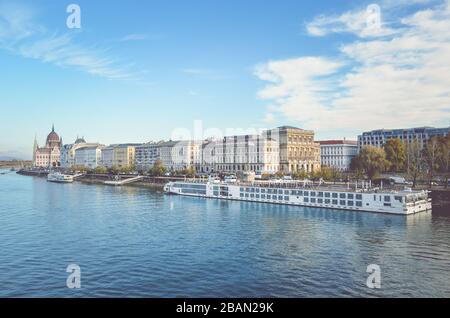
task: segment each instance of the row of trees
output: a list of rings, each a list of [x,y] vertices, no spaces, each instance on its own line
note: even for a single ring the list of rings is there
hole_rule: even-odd
[[[351,164],[351,170],[358,175],[364,175],[372,180],[382,172],[386,172],[405,173],[411,178],[415,187],[419,177],[427,177],[430,186],[435,176],[440,175],[444,177],[447,186],[450,174],[450,135],[443,137],[433,137],[427,143],[423,145],[417,140],[407,143],[402,142],[400,139],[391,139],[385,144],[384,148],[379,148],[371,146],[366,146],[362,148],[358,156],[354,158]]]

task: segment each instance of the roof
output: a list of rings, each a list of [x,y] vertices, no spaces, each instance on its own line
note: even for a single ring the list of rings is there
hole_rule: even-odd
[[[322,141],[319,141],[320,145],[341,145],[339,144],[357,145],[357,141],[353,140],[326,140]]]

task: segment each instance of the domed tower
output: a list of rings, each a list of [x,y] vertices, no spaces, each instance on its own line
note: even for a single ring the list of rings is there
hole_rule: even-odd
[[[60,148],[61,146],[61,139],[57,133],[55,132],[54,125],[52,126],[52,130],[50,133],[47,137],[46,143],[46,147],[53,148]]]

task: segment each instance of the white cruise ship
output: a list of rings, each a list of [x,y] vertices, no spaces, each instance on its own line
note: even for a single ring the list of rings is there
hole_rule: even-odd
[[[58,172],[53,172],[55,173],[49,173],[47,177],[47,181],[51,182],[64,183],[72,183],[74,180],[72,175],[68,175],[62,174]]]
[[[311,207],[336,209],[406,215],[429,211],[433,208],[427,191],[414,191],[410,189],[400,190],[383,190],[375,188],[369,189],[360,189],[341,186],[308,186],[304,183],[294,182],[287,182],[271,183],[267,182],[239,183],[232,184],[224,183],[187,181],[183,182],[171,182],[165,185],[164,192],[170,194],[199,197],[245,201]]]

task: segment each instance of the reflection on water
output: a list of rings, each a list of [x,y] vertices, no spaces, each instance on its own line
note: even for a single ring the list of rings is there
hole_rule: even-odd
[[[450,296],[450,217],[426,213],[408,216],[401,216],[241,202],[171,196],[149,190],[129,187],[107,187],[95,185],[47,183],[44,179],[25,177],[9,174],[0,177],[0,296],[29,296],[94,297],[98,296],[165,297],[187,296],[196,297],[327,297],[399,297],[418,296],[427,297]],[[72,263],[80,264],[82,271],[82,289],[76,291],[65,288],[66,266]],[[369,264],[379,264],[382,270],[382,287],[379,291],[366,288],[366,269]]]

